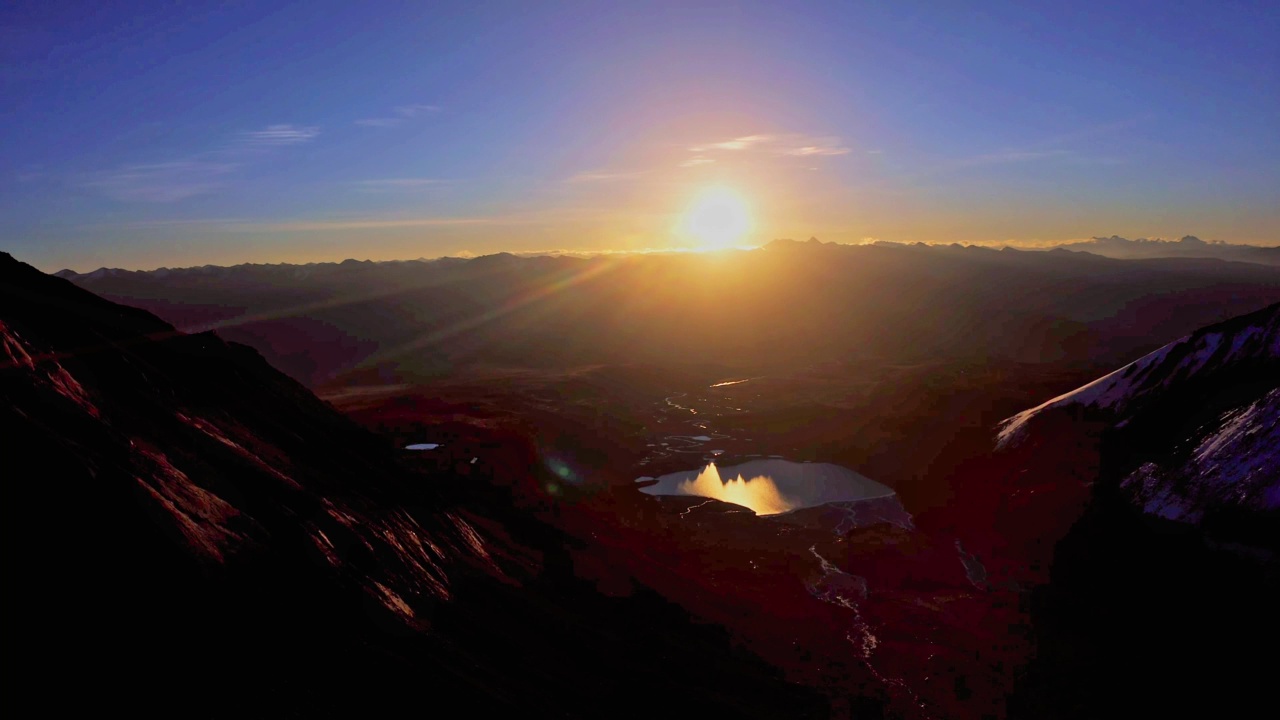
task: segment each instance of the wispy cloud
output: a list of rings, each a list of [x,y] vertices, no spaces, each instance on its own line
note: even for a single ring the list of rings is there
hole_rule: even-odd
[[[784,134],[756,134],[737,137],[726,140],[695,145],[688,149],[695,155],[681,163],[681,167],[693,167],[714,162],[714,158],[707,156],[723,153],[748,153],[803,157],[837,156],[849,154],[851,149],[843,144],[838,137],[822,136],[811,136],[794,133]]]
[[[695,146],[690,148],[691,152],[700,153],[721,150],[735,151],[740,150],[746,150],[772,141],[774,136],[758,134],[735,138],[728,140]]]
[[[411,104],[396,107],[395,112],[404,117],[414,117],[421,114],[438,112],[440,109],[437,105],[417,104]]]
[[[309,220],[236,224],[233,229],[248,231],[292,232],[367,230],[474,225],[492,225],[507,224],[521,221],[517,219],[498,216],[488,217],[457,217],[440,216],[436,217],[401,218],[393,219],[365,218],[353,218],[326,220]]]
[[[784,150],[784,154],[799,156],[835,156],[848,154],[851,152],[850,148],[841,145],[838,138],[815,138],[808,144],[790,147]]]
[[[431,216],[388,218],[353,216],[331,218],[273,219],[222,218],[162,219],[107,224],[87,227],[122,227],[142,230],[184,227],[202,227],[214,232],[227,233],[296,232],[362,230],[479,225],[504,225],[528,222],[531,218],[524,216]]]
[[[702,165],[711,164],[715,162],[715,160],[701,155],[697,155],[690,158],[680,164],[681,167],[694,167]]]
[[[236,163],[199,160],[184,160],[164,163],[129,165],[113,170],[93,174],[84,182],[85,186],[95,189],[114,199],[125,201],[158,202],[172,202],[212,191],[225,183],[228,175],[238,167]]]
[[[174,227],[209,226],[228,226],[252,221],[241,218],[171,218],[167,219],[158,219],[134,221],[122,223],[109,223],[97,226],[87,226],[90,227],[122,227],[136,229],[169,228]]]
[[[391,115],[358,119],[353,122],[357,125],[367,127],[385,128],[397,126],[409,119],[428,114],[439,112],[440,108],[436,105],[420,104],[408,104],[394,107]]]
[[[372,179],[357,181],[353,184],[359,189],[370,192],[402,191],[449,184],[449,180],[434,178],[387,178],[383,179]]]
[[[618,181],[632,179],[644,174],[640,172],[610,172],[588,171],[578,173],[566,179],[567,183],[589,183]]]
[[[1127,163],[1124,158],[1101,156],[1062,147],[1069,144],[1130,129],[1148,117],[1144,116],[1087,126],[1031,144],[945,160],[931,166],[927,166],[901,178],[904,182],[913,183],[937,176],[944,176],[956,172],[991,166],[1016,165],[1032,163],[1050,163],[1066,165],[1112,166]]]
[[[1093,156],[1073,156],[1063,158],[1063,162],[1074,165],[1097,166],[1117,166],[1127,164],[1129,160],[1123,157]]]
[[[995,164],[1028,162],[1064,156],[1070,154],[1067,150],[1061,150],[1030,151],[1026,150],[1008,150],[999,152],[976,156],[970,159],[966,164]]]
[[[1070,164],[1097,165],[1117,165],[1126,162],[1123,158],[1089,155],[1060,146],[1133,128],[1148,116],[1139,117],[1081,127],[1071,132],[1059,135],[1034,144],[1015,148],[1008,148],[963,158],[942,164],[926,172],[930,174],[941,171],[981,166],[1048,161]]]
[[[261,130],[246,132],[241,135],[242,141],[254,146],[279,146],[299,144],[312,140],[319,135],[319,128],[312,126],[299,126],[288,124],[275,124]]]
[[[607,216],[610,211],[592,208],[543,208],[530,211],[461,216],[449,215],[421,215],[399,214],[392,215],[340,214],[323,216],[284,218],[225,218],[165,219],[109,224],[103,227],[127,227],[134,228],[180,226],[202,226],[213,232],[230,233],[317,232],[331,231],[384,230],[464,226],[562,226],[566,223]]]
[[[938,165],[918,174],[917,179],[940,173],[981,167],[1049,162],[1079,164],[1110,164],[1110,158],[1081,158],[1073,151],[1061,149],[1038,150],[1032,149],[1008,149],[999,151],[959,158]]]
[[[278,148],[303,144],[319,136],[319,127],[276,123],[260,130],[241,132],[221,147],[205,152],[161,162],[127,164],[114,169],[90,173],[80,178],[80,184],[116,200],[144,202],[172,202],[211,192],[227,184],[238,169],[261,159],[262,154]]]

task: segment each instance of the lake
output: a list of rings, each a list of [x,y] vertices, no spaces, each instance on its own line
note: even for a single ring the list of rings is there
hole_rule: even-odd
[[[658,477],[653,485],[641,488],[642,492],[654,495],[678,495],[707,497],[748,507],[759,515],[774,515],[827,504],[891,497],[895,494],[891,488],[844,467],[827,463],[802,463],[779,459],[760,459],[721,468],[710,462],[701,469],[668,474]]]

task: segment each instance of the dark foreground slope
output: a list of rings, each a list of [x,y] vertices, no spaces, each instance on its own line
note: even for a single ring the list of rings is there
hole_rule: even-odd
[[[462,477],[413,472],[385,446],[271,367],[254,351],[209,334],[185,335],[143,311],[116,305],[0,254],[0,428],[5,584],[6,705],[50,711],[88,709],[189,716],[346,716],[391,710],[439,713],[518,709],[524,716],[652,716],[669,709],[743,717],[821,717],[825,701],[781,681],[771,668],[731,647],[722,630],[692,623],[686,613],[639,586],[625,597],[608,597],[574,575],[566,536],[513,508],[510,493],[488,492],[480,513]],[[538,482],[531,463],[504,468],[511,485]]]
[[[721,717],[1101,717],[1187,710],[1224,715],[1264,698],[1268,666],[1252,656],[1273,646],[1275,578],[1265,537],[1268,481],[1249,463],[1274,430],[1272,320],[1241,319],[1191,335],[1189,350],[1166,349],[1150,371],[1125,373],[1142,392],[1102,408],[1072,392],[1027,415],[1022,440],[956,470],[951,502],[911,521],[844,528],[774,522],[712,503],[667,503],[637,493],[626,476],[616,488],[586,481],[567,452],[611,438],[574,429],[570,444],[542,446],[503,424],[469,424],[432,457],[403,458],[269,366],[253,351],[210,334],[184,335],[144,312],[116,305],[2,256],[0,266],[0,441],[4,442],[5,648],[20,661],[7,699],[58,709],[115,708],[143,714],[346,716],[384,711],[516,710],[527,716],[584,717],[706,713]],[[1244,468],[1243,486],[1264,502],[1232,505],[1203,472]],[[364,419],[374,427],[399,417],[408,440],[423,432],[412,406],[395,401]],[[1174,519],[1145,511],[1151,498],[1180,497],[1194,513]]]

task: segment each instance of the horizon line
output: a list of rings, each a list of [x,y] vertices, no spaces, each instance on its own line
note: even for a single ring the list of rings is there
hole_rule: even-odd
[[[954,247],[1025,251],[1048,251],[1069,246],[1117,240],[1134,245],[1157,244],[1178,245],[1187,239],[1198,240],[1209,247],[1280,249],[1280,245],[1262,245],[1215,240],[1205,240],[1189,235],[1174,239],[1140,237],[1132,239],[1111,235],[1059,241],[981,241],[975,242],[917,241],[901,241],[867,238],[857,242],[822,241],[814,237],[804,240],[777,238],[758,245],[708,249],[674,247],[619,250],[613,249],[550,249],[526,251],[501,250],[482,254],[477,254],[466,250],[434,257],[366,259],[350,257],[339,260],[256,262],[247,261],[229,264],[210,263],[175,266],[162,265],[148,269],[104,266],[83,272],[64,267],[57,270],[41,270],[47,274],[72,273],[81,277],[101,270],[127,272],[185,271],[209,268],[227,269],[246,266],[303,267],[351,263],[378,264],[454,260],[467,261],[504,255],[528,259],[540,257],[572,257],[584,259],[641,255],[682,254],[709,254],[761,250],[771,244],[788,242],[800,244],[815,242],[822,245],[848,247],[898,246],[905,247]],[[1096,254],[1081,250],[1071,250],[1088,254]]]

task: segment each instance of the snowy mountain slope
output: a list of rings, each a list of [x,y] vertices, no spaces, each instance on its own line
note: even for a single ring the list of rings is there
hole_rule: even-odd
[[[1028,427],[1038,416],[1055,409],[1070,409],[1083,413],[1105,414],[1118,423],[1123,423],[1127,415],[1140,411],[1145,401],[1195,376],[1230,373],[1235,365],[1280,359],[1280,303],[1261,311],[1202,329],[1165,346],[1095,381],[1007,419],[999,425],[996,447],[1002,449],[1014,446],[1026,435]]]
[[[1148,513],[1174,520],[1198,523],[1207,512],[1227,507],[1264,511],[1280,511],[1280,390],[1276,388],[1252,404],[1225,412],[1216,421],[1205,426],[1201,434],[1187,445],[1191,452],[1178,453],[1171,463],[1145,462],[1123,479],[1121,486]]]
[[[1004,420],[998,427],[996,446],[1004,455],[1031,454],[1036,477],[1098,481],[1149,515],[1205,526],[1249,541],[1263,540],[1266,527],[1280,510],[1280,304],[1205,327],[1089,384]]]

